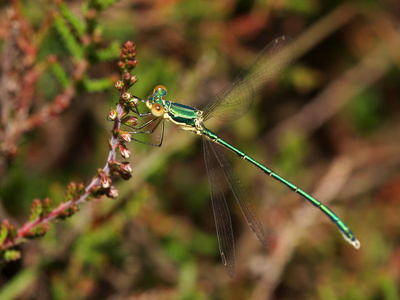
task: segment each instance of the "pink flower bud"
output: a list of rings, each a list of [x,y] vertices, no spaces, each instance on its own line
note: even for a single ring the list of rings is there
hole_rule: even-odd
[[[133,42],[129,40],[125,42],[123,46],[125,47],[123,48],[134,48],[135,46],[134,42]]]
[[[123,158],[129,158],[131,153],[123,144],[119,144],[118,147],[120,153]]]
[[[117,160],[111,160],[107,162],[109,163],[108,164],[110,168],[112,171],[115,170],[119,169],[119,168],[121,164],[121,162]]]
[[[120,165],[120,168],[118,172],[122,179],[127,180],[129,180],[132,176],[131,171],[132,173],[132,169],[129,163],[125,162]]]
[[[104,173],[106,172],[101,171],[99,174],[100,182],[100,186],[105,189],[110,187],[111,183],[111,179]]]
[[[123,93],[121,97],[124,101],[128,101],[132,98],[132,94],[130,92],[127,92]]]
[[[129,132],[119,129],[118,131],[118,135],[122,140],[126,142],[130,142],[131,140],[131,134]]]
[[[122,89],[124,85],[123,81],[119,80],[114,84],[114,86],[115,88],[119,90],[120,90]]]
[[[137,98],[133,97],[127,104],[128,111],[132,110],[136,110],[134,109],[138,106],[139,102],[138,102],[139,100]]]
[[[137,64],[137,60],[135,59],[131,60],[127,60],[126,63],[128,68],[134,68],[136,65]]]
[[[107,196],[110,198],[115,199],[118,197],[119,193],[119,191],[113,186],[111,186],[107,192]]]
[[[127,72],[123,74],[123,80],[126,81],[130,81],[131,77],[131,74]]]
[[[107,120],[112,121],[116,120],[116,119],[118,116],[118,111],[117,113],[116,109],[113,108],[109,113],[107,117]]]
[[[138,98],[134,97],[132,97],[132,100],[131,98],[130,103],[136,105],[134,106],[138,106],[140,100]]]
[[[136,75],[132,75],[134,76],[131,76],[130,80],[130,84],[132,85],[138,81],[138,77],[137,79]]]
[[[132,116],[128,116],[124,118],[120,121],[124,124],[128,126],[134,126],[138,124],[138,120],[137,117]]]
[[[120,166],[121,173],[122,172],[126,173],[130,173],[132,172],[132,168],[130,164],[130,163],[127,162],[123,162]]]

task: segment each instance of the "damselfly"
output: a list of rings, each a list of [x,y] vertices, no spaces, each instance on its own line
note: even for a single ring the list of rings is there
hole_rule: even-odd
[[[223,146],[263,171],[264,173],[282,183],[321,210],[338,228],[346,240],[356,248],[360,248],[360,243],[346,224],[326,206],[316,199],[240,150],[233,146],[205,127],[204,122],[212,118],[224,121],[236,120],[248,111],[255,95],[263,88],[270,86],[281,74],[290,63],[294,54],[294,43],[290,37],[284,36],[276,39],[265,47],[250,66],[239,74],[236,79],[219,93],[215,97],[202,111],[185,105],[166,100],[167,90],[164,86],[158,85],[146,101],[136,97],[146,105],[146,112],[140,112],[136,106],[133,110],[139,118],[148,118],[141,125],[129,126],[133,129],[131,139],[154,146],[161,146],[164,132],[164,121],[169,121],[183,129],[202,136],[204,151],[204,158],[210,186],[212,204],[221,258],[229,277],[235,277],[235,253],[233,233],[230,215],[221,184],[221,179],[216,172],[215,165],[219,165],[251,229],[263,246],[267,246],[267,239],[262,226],[251,201],[233,170],[217,145]],[[151,140],[146,137],[152,136]]]

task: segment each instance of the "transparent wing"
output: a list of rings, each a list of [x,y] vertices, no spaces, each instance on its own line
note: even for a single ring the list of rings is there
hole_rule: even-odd
[[[233,170],[228,161],[221,151],[219,147],[215,144],[210,142],[211,147],[220,165],[234,195],[250,227],[257,238],[264,247],[267,247],[267,239],[263,229],[262,225],[256,212],[252,200],[248,196],[245,190],[236,174]]]
[[[254,97],[261,89],[267,87],[278,78],[290,63],[293,57],[295,49],[293,40],[287,36],[283,36],[274,40],[263,49],[250,66],[239,74],[232,83],[219,92],[213,100],[207,105],[203,111],[204,121],[212,117],[225,121],[230,121],[238,118],[247,112],[250,107]]]
[[[216,228],[217,236],[222,262],[228,274],[233,279],[235,275],[235,250],[233,233],[230,214],[221,185],[221,184],[213,166],[212,160],[215,160],[215,152],[210,153],[210,147],[213,147],[212,143],[203,136],[204,157],[210,186],[212,204]]]

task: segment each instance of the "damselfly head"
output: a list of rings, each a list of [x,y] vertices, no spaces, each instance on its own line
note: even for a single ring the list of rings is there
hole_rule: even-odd
[[[146,103],[147,107],[150,109],[153,116],[160,117],[165,113],[164,104],[164,100],[163,98],[167,93],[166,87],[162,85],[158,85],[153,89],[153,94],[149,97],[147,102]]]

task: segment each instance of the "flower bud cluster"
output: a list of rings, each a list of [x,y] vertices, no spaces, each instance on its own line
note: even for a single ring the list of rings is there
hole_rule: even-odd
[[[129,180],[132,176],[131,171],[132,173],[132,170],[131,165],[127,162],[122,162],[115,160],[113,160],[108,163],[111,170],[111,174],[118,175],[125,180]]]
[[[133,75],[129,72],[124,72],[122,76],[122,80],[119,80],[115,82],[114,86],[116,89],[121,91],[124,87],[127,89],[128,89],[134,84],[138,81],[138,79],[136,75]],[[126,96],[122,99],[126,101],[130,99],[125,99]]]
[[[31,205],[31,210],[29,218],[30,222],[36,219],[42,219],[46,217],[52,210],[52,201],[48,198],[46,198],[42,200],[38,199],[34,199]]]
[[[67,187],[67,189],[65,195],[64,202],[68,201],[70,200],[75,201],[79,199],[81,195],[85,193],[85,187],[83,183],[80,183],[78,184],[74,182],[71,182]]]
[[[119,102],[116,108],[112,108],[108,115],[107,119],[114,122],[113,137],[109,140],[110,154],[108,164],[109,169],[98,170],[97,177],[99,184],[92,187],[91,193],[95,196],[106,195],[111,198],[116,198],[118,195],[118,190],[112,184],[110,176],[115,175],[119,176],[126,180],[131,178],[132,169],[129,163],[116,160],[114,151],[119,153],[125,159],[130,157],[131,153],[125,144],[131,141],[131,133],[120,128],[121,124],[132,127],[138,124],[138,116],[128,116],[132,110],[136,110],[139,103],[139,99],[133,96],[129,91],[130,87],[138,81],[137,77],[130,73],[137,64],[136,55],[136,47],[133,42],[127,41],[123,46],[121,54],[121,58],[118,64],[122,74],[121,79],[115,82],[114,86],[119,92]]]
[[[59,212],[57,218],[60,219],[65,219],[70,217],[76,213],[78,210],[79,212],[79,208],[77,204],[73,204],[68,207],[64,209],[65,210]]]
[[[108,176],[104,170],[100,169],[97,170],[97,175],[96,175],[99,180],[99,184],[96,185],[91,188],[91,195],[94,197],[99,197],[103,195],[105,195],[110,198],[115,199],[118,197],[118,191],[115,187],[111,185],[112,181],[110,177]]]
[[[4,219],[1,224],[0,227],[0,244],[1,244],[7,240],[11,240],[12,241],[16,238],[18,233],[16,227],[10,223],[7,219]]]
[[[121,59],[118,63],[118,65],[124,72],[128,72],[133,69],[136,65],[137,64],[137,60],[135,59],[136,53],[136,48],[135,44],[131,41],[128,41],[124,44],[121,55]]]

